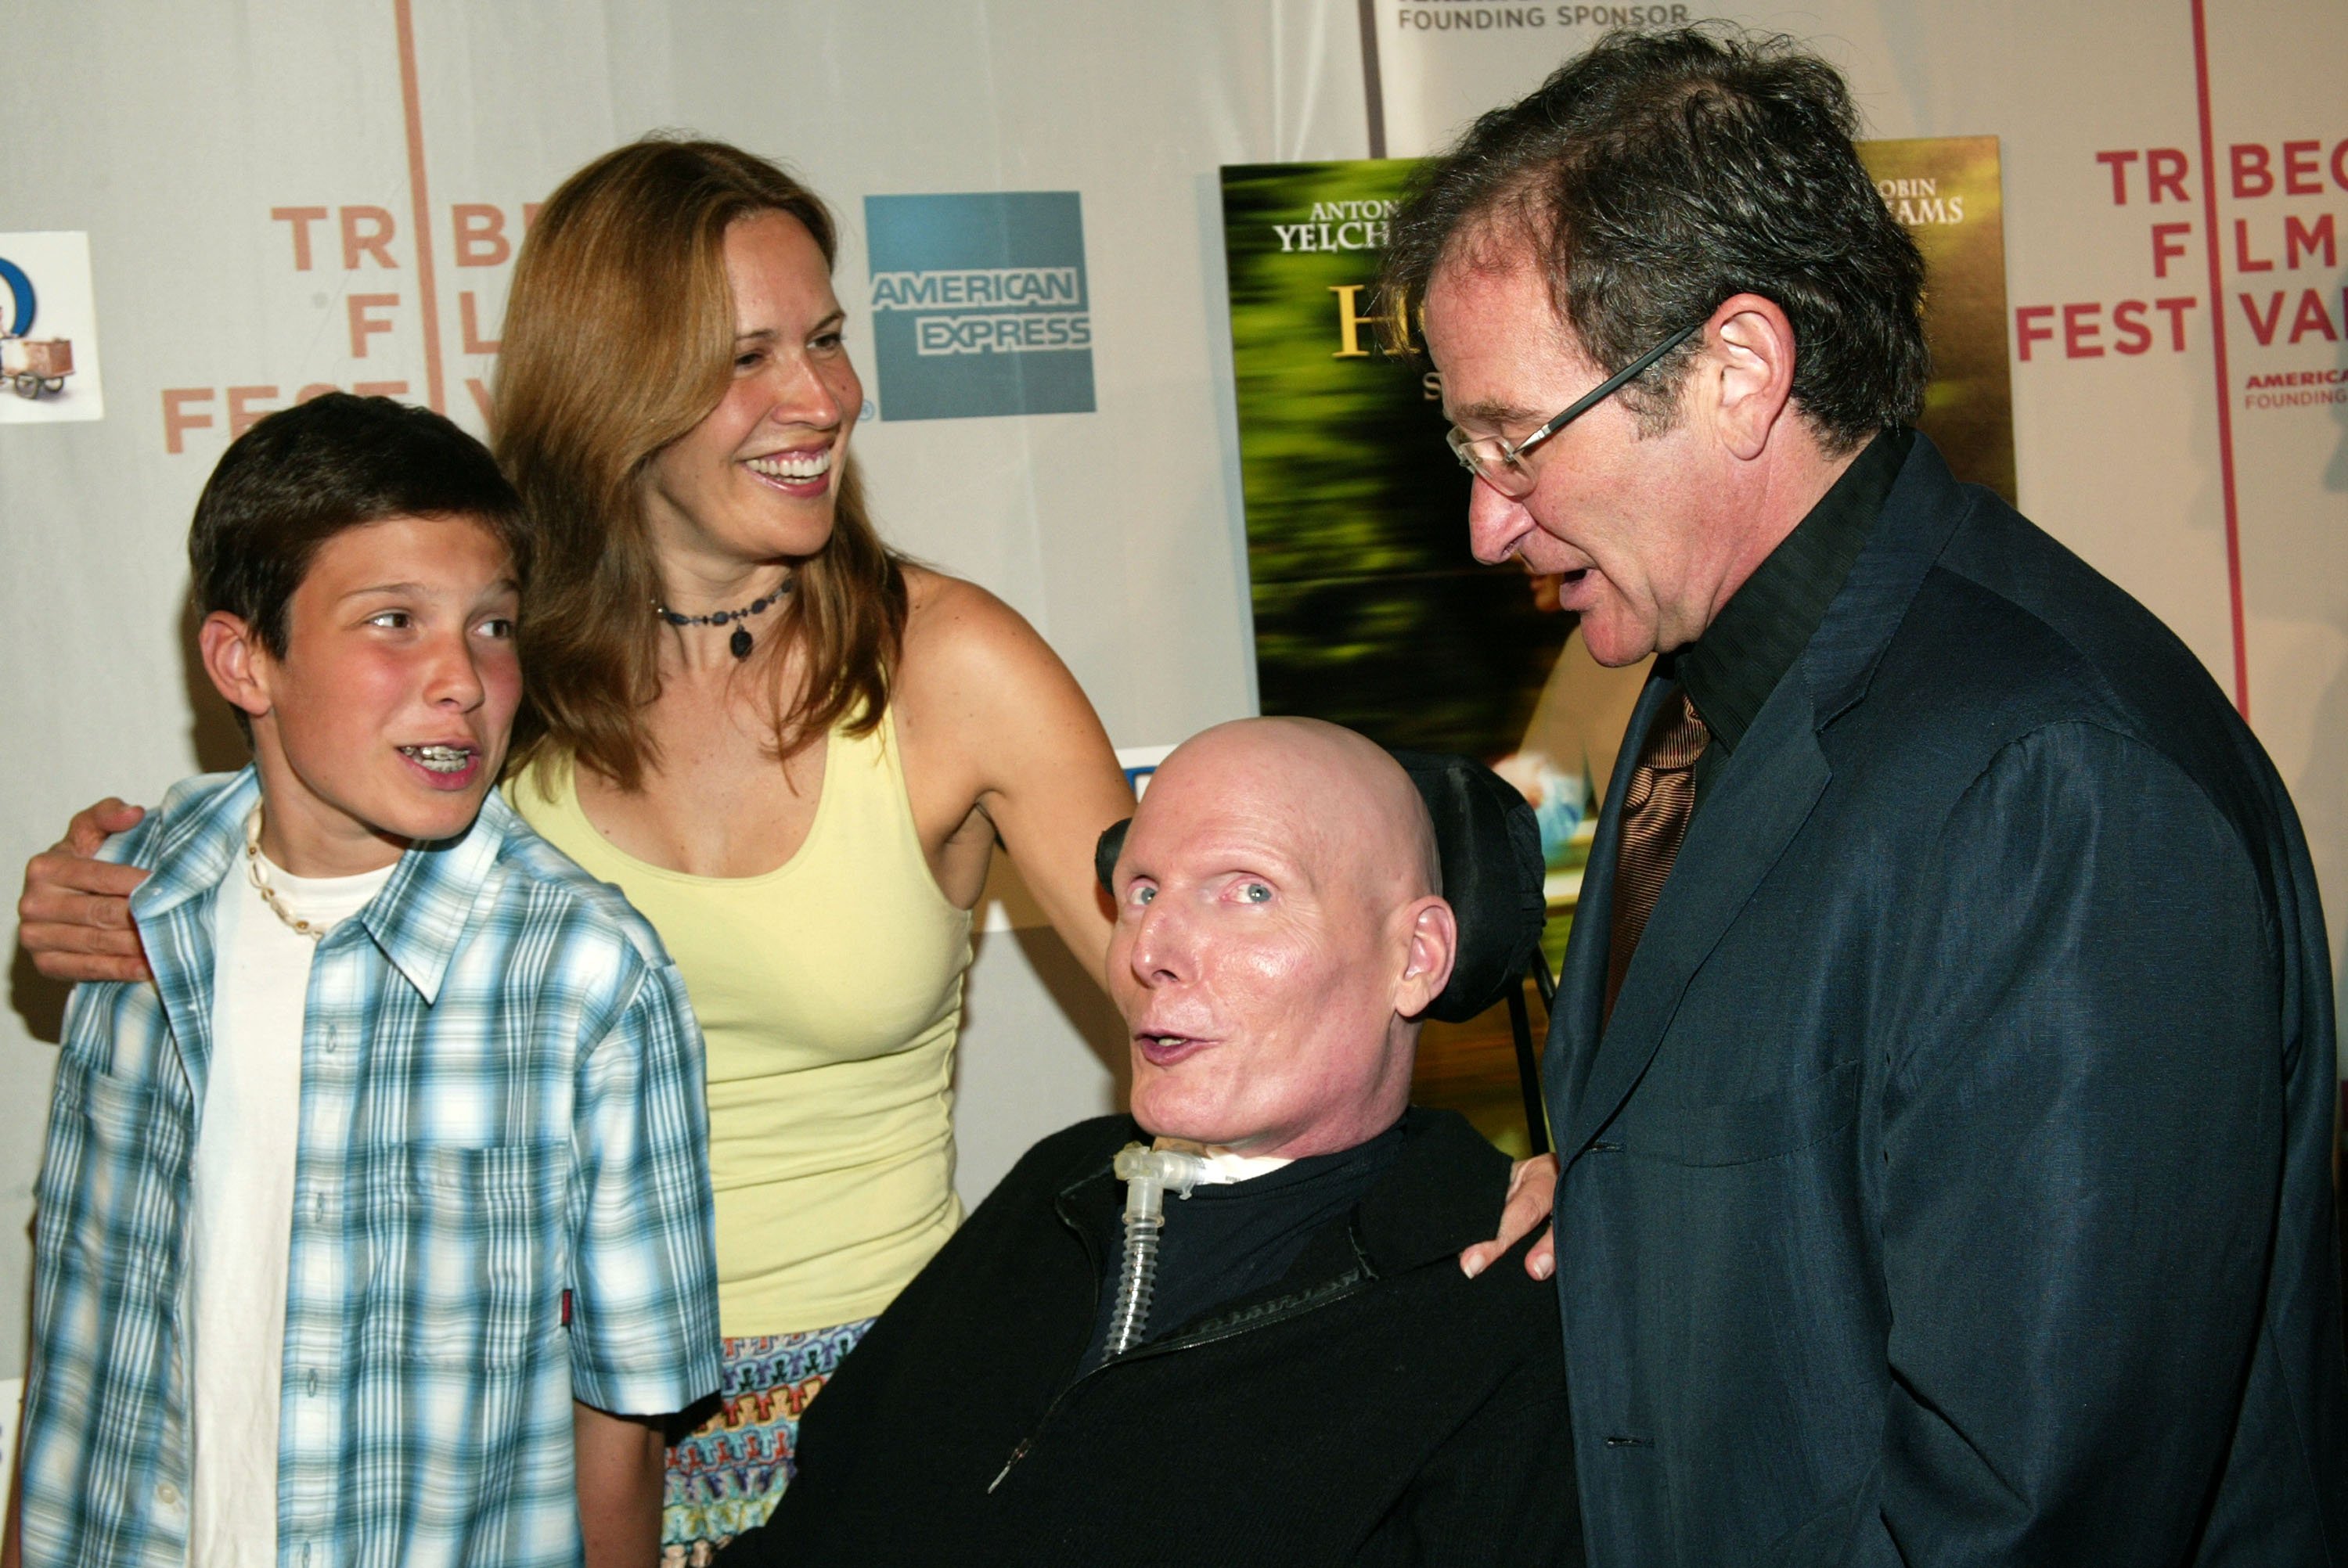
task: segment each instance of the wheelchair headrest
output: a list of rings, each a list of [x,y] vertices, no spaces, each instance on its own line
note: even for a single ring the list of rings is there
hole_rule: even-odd
[[[1433,820],[1446,897],[1459,927],[1459,948],[1449,982],[1428,1011],[1437,1020],[1457,1022],[1478,1016],[1522,983],[1540,945],[1546,913],[1545,866],[1536,814],[1521,794],[1487,767],[1462,755],[1400,751],[1392,753],[1419,790]]]
[[[1433,823],[1446,898],[1454,910],[1458,928],[1458,948],[1449,983],[1428,1010],[1428,1017],[1453,1023],[1471,1019],[1506,997],[1510,988],[1522,982],[1538,949],[1545,918],[1544,865],[1536,815],[1519,793],[1482,764],[1455,754],[1392,751],[1426,803]],[[1130,818],[1104,830],[1096,845],[1095,870],[1103,887],[1110,887],[1128,827]]]
[[[1115,896],[1114,873],[1132,820],[1129,816],[1114,824],[1103,831],[1097,841],[1095,855],[1095,866],[1097,877],[1101,886]]]

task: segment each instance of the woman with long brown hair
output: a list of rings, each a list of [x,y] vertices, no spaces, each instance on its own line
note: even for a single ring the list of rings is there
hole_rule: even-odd
[[[507,787],[530,825],[648,916],[679,967],[705,1036],[726,1380],[718,1410],[671,1449],[664,1558],[691,1563],[766,1518],[787,1479],[798,1413],[868,1325],[955,1226],[950,1084],[972,911],[999,836],[1064,940],[1097,974],[1109,930],[1090,872],[1094,839],[1133,804],[1104,731],[1072,677],[1020,616],[979,588],[910,563],[882,545],[866,515],[848,444],[863,400],[830,281],[836,231],[820,200],[774,165],[720,143],[650,139],[602,156],[568,179],[541,211],[516,265],[493,400],[493,446],[526,502],[537,547],[520,636],[529,699]],[[128,929],[127,915],[35,901],[45,876],[71,883],[57,854],[34,866],[25,938],[37,952],[92,951],[84,917]],[[135,938],[108,958],[43,959],[54,974],[93,979],[137,969]],[[77,820],[77,840],[122,819],[97,810]]]
[[[673,1450],[664,1552],[682,1562],[762,1521],[785,1481],[797,1412],[868,1324],[946,1238],[961,1214],[951,1185],[950,1081],[971,916],[998,835],[1073,951],[1097,971],[1108,932],[1089,876],[1093,838],[1133,804],[1106,735],[1072,677],[1017,614],[978,588],[909,564],[880,543],[847,451],[862,397],[829,279],[836,233],[820,200],[771,164],[721,144],[652,140],[608,153],[567,180],[541,212],[516,267],[494,396],[493,446],[523,496],[541,542],[521,643],[533,705],[521,742],[513,797],[531,825],[649,916],[678,962],[705,1032],[727,1384],[720,1410]]]

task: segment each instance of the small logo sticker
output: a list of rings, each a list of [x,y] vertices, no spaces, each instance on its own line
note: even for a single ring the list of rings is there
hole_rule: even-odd
[[[0,232],[0,423],[19,424],[97,420],[104,417],[88,236],[81,231]]]

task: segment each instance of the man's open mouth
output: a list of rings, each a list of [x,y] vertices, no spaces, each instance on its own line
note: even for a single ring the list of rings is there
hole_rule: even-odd
[[[1156,1066],[1168,1066],[1210,1046],[1213,1042],[1200,1038],[1178,1034],[1139,1033],[1135,1036],[1137,1046],[1144,1059]]]

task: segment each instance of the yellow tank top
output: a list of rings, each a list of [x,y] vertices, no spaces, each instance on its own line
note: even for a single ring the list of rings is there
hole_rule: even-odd
[[[784,866],[761,876],[699,877],[644,863],[613,847],[582,814],[568,763],[542,764],[509,786],[514,805],[532,826],[596,877],[617,886],[658,931],[680,970],[705,1038],[722,1333],[730,1338],[807,1331],[877,1315],[946,1240],[963,1215],[952,1184],[951,1077],[972,918],[939,890],[916,835],[890,716],[865,738],[832,733],[816,815],[804,843]]]

